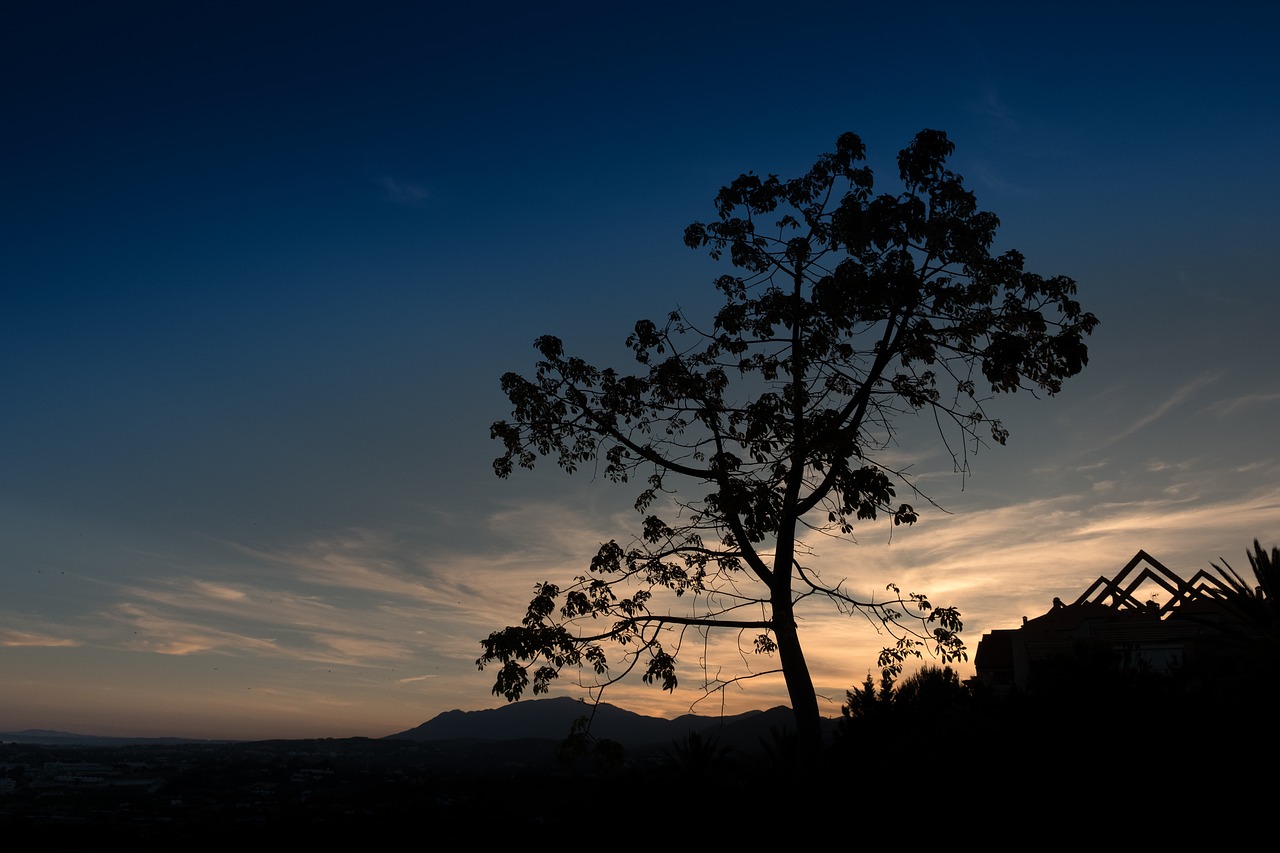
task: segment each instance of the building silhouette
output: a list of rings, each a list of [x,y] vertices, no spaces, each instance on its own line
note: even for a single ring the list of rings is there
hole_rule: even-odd
[[[974,657],[977,682],[999,694],[1034,691],[1037,673],[1068,663],[1074,668],[1106,668],[1113,672],[1211,671],[1240,655],[1241,649],[1257,643],[1258,634],[1239,606],[1238,594],[1218,576],[1202,569],[1186,580],[1141,549],[1114,578],[1099,577],[1073,603],[1065,604],[1057,597],[1046,614],[1033,618],[1024,617],[1021,628],[994,630],[981,638]]]

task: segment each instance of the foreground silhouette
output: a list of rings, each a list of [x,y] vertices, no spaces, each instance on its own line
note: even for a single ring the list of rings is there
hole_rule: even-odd
[[[864,591],[876,584],[865,576],[853,590],[813,561],[805,540],[816,533],[850,537],[855,526],[886,516],[894,525],[914,523],[918,511],[896,495],[909,478],[876,456],[892,444],[897,420],[922,412],[935,417],[960,471],[984,438],[1003,444],[1008,430],[985,407],[994,394],[1026,388],[1052,395],[1087,363],[1086,339],[1098,322],[1075,301],[1073,280],[1029,273],[1018,251],[990,254],[998,223],[945,164],[954,147],[942,132],[925,130],[898,154],[901,192],[876,196],[860,138],[846,133],[798,179],[742,175],[716,196],[717,220],[689,226],[684,241],[735,268],[715,281],[724,306],[706,321],[674,310],[664,322],[639,321],[626,342],[639,371],[630,375],[570,357],[559,337],[544,336],[535,343],[541,357],[531,378],[509,372],[501,380],[514,411],[491,428],[504,449],[493,465],[502,478],[547,456],[570,473],[585,465],[614,482],[637,482],[641,532],[625,544],[603,543],[587,572],[566,584],[540,583],[520,624],[489,635],[478,664],[499,666],[493,692],[515,701],[529,688],[543,693],[564,667],[586,669],[600,688],[632,671],[670,691],[677,686],[677,654],[685,632],[727,632],[770,661],[743,676],[780,671],[786,680],[801,752],[813,760],[821,746],[819,707],[797,630],[797,601],[826,599],[838,609],[876,619],[893,640],[880,663],[893,668],[925,649],[947,661],[964,656],[959,611],[890,585],[888,597],[877,600]],[[718,671],[704,664],[703,689],[724,687]]]

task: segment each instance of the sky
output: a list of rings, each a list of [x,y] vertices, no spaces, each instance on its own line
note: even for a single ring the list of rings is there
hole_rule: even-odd
[[[94,734],[231,738],[384,736],[450,711],[496,707],[491,673],[476,670],[482,637],[520,619],[536,581],[570,581],[602,542],[638,532],[629,490],[549,464],[499,480],[488,425],[510,414],[498,377],[533,369],[535,337],[555,333],[571,352],[622,368],[633,322],[677,308],[710,317],[719,265],[681,244],[684,226],[713,218],[715,193],[743,171],[799,175],[846,130],[861,134],[881,189],[895,189],[894,155],[921,128],[944,129],[957,147],[950,165],[1002,223],[997,248],[1022,250],[1032,271],[1075,278],[1083,307],[1100,317],[1087,369],[1053,399],[1012,394],[990,406],[1012,432],[1007,446],[982,449],[962,479],[928,424],[905,423],[896,458],[946,511],[927,508],[911,529],[866,524],[851,543],[821,542],[814,563],[869,596],[892,582],[962,610],[967,644],[1076,596],[1144,549],[1184,577],[1223,559],[1240,569],[1253,539],[1280,545],[1280,386],[1273,324],[1280,311],[1274,250],[1280,220],[1278,8],[1260,3],[915,4],[899,12],[850,3],[652,3],[633,9],[582,3],[47,3],[7,10],[0,42],[0,606],[0,731],[45,728]],[[786,703],[781,677],[757,677],[706,697],[703,675],[758,672],[775,664],[713,643],[684,657],[675,693],[636,683],[614,685],[605,701],[657,716],[744,711]],[[816,606],[803,612],[801,634],[826,714],[869,672],[885,639],[868,622]],[[555,694],[583,695],[566,674]]]

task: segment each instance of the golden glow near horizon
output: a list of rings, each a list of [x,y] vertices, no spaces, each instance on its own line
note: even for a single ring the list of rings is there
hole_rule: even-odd
[[[445,557],[436,583],[417,582],[414,596],[405,593],[407,567],[387,558],[386,541],[354,532],[340,543],[324,541],[292,557],[275,553],[269,562],[297,573],[271,572],[269,587],[246,576],[216,584],[170,578],[117,591],[121,600],[108,610],[110,630],[94,627],[97,659],[113,662],[79,671],[52,656],[84,645],[83,627],[64,626],[62,636],[47,630],[38,637],[45,663],[16,684],[30,694],[74,695],[74,682],[104,694],[98,732],[222,737],[330,736],[390,734],[455,707],[471,710],[501,704],[488,693],[490,674],[473,672],[477,639],[520,613],[536,579],[567,576],[589,561],[592,544],[600,540],[571,509],[541,502],[524,508],[525,520],[544,517],[538,524],[523,525],[524,548],[503,558]],[[893,543],[823,541],[811,563],[821,572],[857,580],[851,590],[877,596],[889,580],[962,609],[971,653],[982,633],[1048,611],[1053,596],[1074,597],[1101,574],[1113,574],[1141,547],[1181,572],[1201,567],[1169,560],[1214,539],[1236,542],[1255,525],[1280,516],[1280,489],[1193,507],[1168,498],[1089,506],[1081,496],[928,516],[913,529],[895,531]],[[742,651],[731,631],[704,645],[699,637],[687,636],[676,694],[633,683],[612,686],[605,701],[654,715],[734,713],[788,702],[780,676],[752,677],[704,699],[699,688],[704,679],[772,669],[775,661]],[[871,672],[884,639],[870,622],[820,606],[801,610],[806,650],[828,714],[837,715],[845,691]],[[183,724],[170,731],[147,730],[158,707]],[[324,569],[348,560],[364,568],[350,575]],[[78,703],[68,703],[60,712],[74,729]],[[1014,530],[1023,541],[994,546]],[[577,695],[568,676],[558,693]],[[1234,532],[1223,532],[1222,519],[1237,519]],[[120,665],[132,676],[122,682],[112,674]],[[228,612],[227,601],[248,602],[240,611]],[[555,519],[572,523],[572,532],[555,526]],[[15,634],[14,646],[34,644]]]

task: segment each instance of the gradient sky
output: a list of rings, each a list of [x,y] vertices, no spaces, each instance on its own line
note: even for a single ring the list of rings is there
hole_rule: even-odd
[[[927,425],[909,425],[897,457],[951,514],[928,510],[909,531],[868,524],[851,546],[820,545],[823,568],[870,596],[892,581],[962,609],[971,650],[983,633],[1037,615],[1145,549],[1184,576],[1224,557],[1239,569],[1252,539],[1280,545],[1280,387],[1276,349],[1280,15],[1275,4],[911,4],[909,10],[868,12],[859,3],[656,3],[628,12],[593,4],[286,3],[47,3],[10,8],[0,35],[0,293],[0,730],[51,728],[98,734],[221,737],[385,736],[449,710],[493,707],[492,674],[475,671],[480,638],[520,617],[536,580],[570,580],[602,541],[636,531],[631,491],[547,467],[502,482],[492,474],[488,424],[508,414],[498,376],[534,365],[533,338],[557,333],[571,351],[624,368],[632,324],[677,306],[710,315],[717,264],[681,245],[685,225],[714,216],[713,195],[743,170],[797,175],[847,129],[862,134],[884,190],[894,189],[896,151],[923,127],[945,129],[957,146],[952,166],[1003,223],[999,248],[1020,248],[1034,272],[1075,277],[1083,306],[1100,317],[1088,369],[1051,400],[1019,394],[992,405],[1013,433],[1007,447],[981,451],[964,481]],[[873,666],[882,641],[871,625],[818,608],[804,614],[803,637],[828,715]],[[615,687],[607,701],[661,716],[683,714],[701,698],[697,655],[685,659],[675,695],[641,684]],[[760,678],[695,706],[701,714],[785,703],[781,678]],[[713,645],[709,667],[768,667]]]

